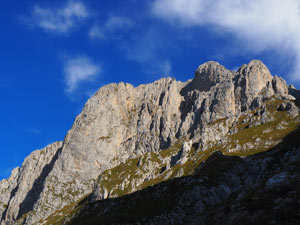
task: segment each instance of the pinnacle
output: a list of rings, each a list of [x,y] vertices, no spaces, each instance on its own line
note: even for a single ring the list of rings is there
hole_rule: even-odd
[[[259,60],[253,59],[255,60],[252,60],[247,64],[242,65],[238,70],[238,71],[240,74],[243,70],[248,69],[246,70],[256,69],[263,70],[269,73],[270,73],[270,72],[265,64],[260,60]]]
[[[201,91],[207,91],[211,88],[210,87],[214,86],[222,81],[232,79],[233,75],[233,73],[217,62],[213,61],[209,61],[209,62],[203,64],[199,66],[195,73],[194,84],[195,82],[195,88]]]

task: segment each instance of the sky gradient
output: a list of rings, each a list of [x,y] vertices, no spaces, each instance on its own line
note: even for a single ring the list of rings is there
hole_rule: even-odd
[[[260,59],[267,65],[273,75],[277,74],[298,88],[300,87],[300,25],[298,0],[255,0],[251,1],[239,0],[217,1],[201,0],[87,0],[83,1],[67,0],[25,0],[3,0],[0,9],[0,22],[2,30],[0,37],[0,62],[1,136],[0,179],[7,178],[14,167],[21,166],[23,161],[33,150],[40,149],[53,142],[62,140],[87,100],[103,85],[113,82],[126,82],[136,85],[152,82],[163,77],[170,76],[182,81],[193,78],[194,72],[200,64],[210,60],[217,61],[229,69],[234,70],[253,59]]]

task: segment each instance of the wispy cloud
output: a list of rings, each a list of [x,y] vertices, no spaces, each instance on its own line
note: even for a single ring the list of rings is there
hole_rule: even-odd
[[[42,133],[42,131],[36,128],[32,128],[28,129],[28,131],[29,133],[37,135]]]
[[[162,75],[166,76],[170,76],[171,74],[171,68],[172,70],[171,62],[167,60],[165,61],[160,63],[159,66],[160,67],[159,70],[162,74]]]
[[[172,66],[171,62],[167,59],[163,60],[155,59],[157,60],[149,61],[139,62],[143,69],[145,73],[151,76],[151,78],[156,79],[160,79],[158,78],[172,76]]]
[[[218,0],[213,1],[207,0],[156,0],[153,4],[153,12],[159,17],[168,21],[177,26],[179,24],[182,26],[206,26],[213,27],[219,31],[223,32],[231,32],[243,43],[246,50],[251,52],[258,53],[267,50],[274,50],[281,54],[283,54],[290,60],[294,62],[294,67],[291,73],[296,79],[300,80],[300,7],[300,1],[296,0],[250,0],[226,0],[228,1]]]
[[[105,25],[106,30],[114,31],[119,30],[127,30],[133,26],[133,23],[129,18],[125,17],[115,16],[110,16]]]
[[[89,58],[85,56],[77,56],[79,57],[69,58],[64,64],[64,75],[66,86],[65,91],[68,93],[72,93],[77,90],[80,85],[87,82],[91,82],[95,80],[100,74],[101,70],[100,65],[94,62]]]
[[[106,37],[105,33],[104,32],[100,27],[99,25],[95,25],[90,28],[92,29],[90,29],[88,34],[91,39],[105,39]]]
[[[127,17],[117,16],[110,16],[108,19],[102,26],[98,24],[91,27],[90,31],[89,32],[89,37],[92,39],[121,39],[124,34],[131,28],[132,28],[134,23],[128,18]]]
[[[87,8],[82,2],[73,0],[69,0],[65,6],[61,8],[55,8],[57,9],[49,8],[45,8],[38,6],[38,5],[34,7],[30,17],[26,19],[27,24],[31,27],[36,28],[40,28],[47,32],[51,32],[52,33],[61,35],[66,34],[75,29],[81,22],[89,17],[89,13]]]
[[[153,27],[148,27],[138,32],[131,32],[135,25],[134,21],[128,17],[120,16],[109,16],[107,20],[101,25],[99,24],[92,26],[89,32],[89,37],[92,39],[96,39],[114,41],[113,43],[115,43],[117,48],[120,49],[127,59],[139,63],[144,71],[148,74],[155,78],[166,76],[170,75],[172,69],[171,62],[167,59],[161,56],[160,52],[163,48],[165,44],[163,42],[159,37],[158,39],[157,30]]]
[[[165,46],[164,42],[165,41],[158,37],[157,33],[158,31],[154,28],[150,28],[140,33],[138,33],[132,36],[129,42],[123,42],[121,47],[125,53],[125,55],[129,60],[137,62],[141,65],[145,72],[153,76],[155,79],[159,77],[165,76],[169,76],[172,69],[171,62],[161,54]]]

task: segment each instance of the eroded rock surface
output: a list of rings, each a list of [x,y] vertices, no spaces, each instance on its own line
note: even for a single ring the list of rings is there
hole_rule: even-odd
[[[182,82],[169,78],[164,78],[153,83],[136,87],[123,83],[106,85],[99,90],[86,104],[63,141],[49,146],[44,150],[33,152],[24,162],[21,168],[15,169],[10,178],[0,182],[0,215],[2,224],[13,224],[18,219],[25,224],[32,224],[37,223],[59,209],[93,192],[96,187],[95,199],[110,197],[110,191],[97,186],[100,174],[129,160],[150,153],[156,153],[168,148],[173,145],[179,140],[189,140],[182,146],[182,154],[178,160],[177,165],[183,165],[187,160],[186,149],[190,148],[194,143],[198,143],[197,149],[207,149],[216,143],[221,144],[226,144],[223,137],[229,132],[233,134],[238,131],[231,130],[239,117],[259,108],[260,110],[256,123],[265,123],[274,119],[264,109],[265,101],[274,96],[279,99],[288,101],[291,106],[284,105],[282,110],[290,112],[291,116],[295,118],[299,115],[299,109],[296,103],[299,99],[299,91],[289,86],[280,78],[272,76],[267,68],[261,61],[253,60],[248,65],[244,65],[236,72],[230,71],[216,62],[209,62],[202,65],[197,69],[194,79]],[[153,169],[148,169],[139,181],[136,181],[135,188],[139,188],[146,179],[152,179],[151,174]],[[226,118],[225,125],[210,126],[214,123]],[[167,159],[160,158],[165,161],[166,171],[170,166],[171,156]],[[155,168],[157,164],[149,164],[147,168]],[[126,186],[126,179],[121,186]],[[177,176],[183,173],[180,169]]]
[[[300,213],[298,209],[300,205],[298,197],[300,193],[299,185],[300,179],[300,174],[297,166],[300,162],[300,148],[292,148],[285,150],[278,146],[271,151],[244,158],[224,156],[221,152],[214,153],[207,161],[200,165],[195,175],[171,180],[123,197],[104,201],[99,201],[87,204],[78,212],[68,224],[76,225],[83,224],[147,224],[198,224],[202,225],[213,224],[226,224],[230,225],[241,224],[282,224],[287,225],[299,223]]]

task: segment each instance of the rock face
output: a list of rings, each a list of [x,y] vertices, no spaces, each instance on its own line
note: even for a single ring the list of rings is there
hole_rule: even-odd
[[[194,79],[184,82],[180,82],[170,78],[164,78],[153,83],[136,87],[123,83],[106,85],[99,90],[86,104],[63,141],[49,146],[42,150],[34,152],[25,160],[21,168],[15,169],[9,179],[0,182],[0,212],[1,224],[14,224],[17,219],[24,224],[34,224],[45,218],[64,206],[76,201],[93,192],[94,188],[103,191],[103,195],[95,193],[96,199],[109,197],[109,193],[97,186],[100,174],[125,162],[129,159],[142,156],[149,153],[156,153],[168,148],[173,145],[179,140],[189,140],[182,146],[182,155],[178,156],[177,165],[185,164],[188,158],[187,151],[197,141],[198,148],[207,149],[211,143],[222,142],[223,137],[231,130],[229,125],[233,125],[240,116],[254,109],[261,108],[260,117],[264,117],[266,122],[270,118],[263,110],[265,100],[273,96],[289,100],[290,107],[284,107],[283,111],[288,111],[296,118],[299,113],[299,109],[294,102],[298,101],[299,93],[296,89],[289,88],[281,78],[273,77],[267,68],[261,61],[253,60],[248,65],[244,65],[236,72],[230,71],[216,62],[209,62],[202,65],[197,69]],[[209,125],[225,118],[228,126],[220,126],[213,128]],[[166,168],[170,166],[171,158],[165,159]],[[150,175],[152,169],[147,176],[143,176],[142,184]],[[155,168],[155,163],[147,167]],[[137,182],[136,187],[141,183]]]
[[[224,156],[220,151],[212,155],[205,163],[201,164],[196,176],[183,177],[162,183],[124,197],[95,202],[85,205],[68,224],[77,225],[83,224],[87,225],[98,224],[196,224],[204,225],[209,224],[285,224],[299,224],[300,214],[298,209],[300,205],[299,198],[300,191],[299,187],[300,177],[298,166],[300,162],[300,149],[292,148],[288,151],[276,150],[244,158]]]
[[[46,178],[52,169],[55,161],[60,153],[62,145],[62,142],[57,142],[50,145],[43,149],[32,152],[24,161],[21,168],[17,168],[13,170],[12,174],[9,179],[1,181],[0,185],[1,195],[1,199],[2,203],[5,207],[2,208],[2,212],[1,221],[14,221],[18,219],[18,217],[24,213],[31,211],[33,207],[33,203],[38,200],[38,194],[42,191],[43,185],[42,187],[43,182]],[[5,222],[8,224],[9,222]]]

